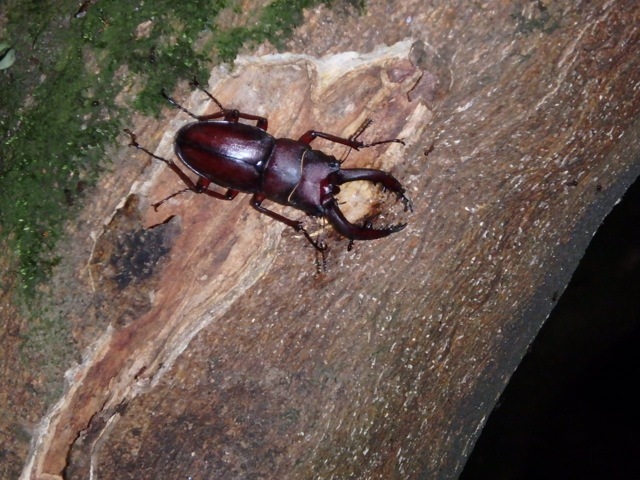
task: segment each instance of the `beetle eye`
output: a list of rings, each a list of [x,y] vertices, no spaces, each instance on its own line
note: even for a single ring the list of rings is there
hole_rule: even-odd
[[[335,195],[340,193],[340,187],[336,185],[333,185],[332,188],[332,194],[334,194]]]

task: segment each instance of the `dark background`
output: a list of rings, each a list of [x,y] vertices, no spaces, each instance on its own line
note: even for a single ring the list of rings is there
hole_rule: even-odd
[[[640,394],[638,390],[640,359],[640,182],[636,180],[596,233],[571,281],[513,377],[488,421],[461,476],[461,480],[492,479],[623,479],[640,478]]]

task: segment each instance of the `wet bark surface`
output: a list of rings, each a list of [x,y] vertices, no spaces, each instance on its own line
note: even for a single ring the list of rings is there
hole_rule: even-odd
[[[354,183],[340,194],[347,217],[360,220],[378,208],[381,223],[409,222],[407,229],[376,242],[356,242],[353,250],[329,228],[290,209],[274,208],[322,235],[329,247],[324,271],[316,272],[314,251],[303,237],[251,209],[245,194],[228,203],[192,193],[177,196],[155,211],[150,205],[183,187],[174,173],[133,150],[121,152],[127,162],[147,166],[138,176],[116,170],[102,181],[121,204],[107,211],[104,200],[87,207],[86,218],[96,218],[91,242],[78,233],[74,248],[85,256],[60,268],[60,292],[74,290],[76,299],[65,304],[83,360],[68,372],[65,391],[37,428],[23,478],[115,478],[456,478],[494,403],[563,289],[596,227],[638,173],[640,7],[634,2],[415,2],[370,2],[364,15],[318,9],[308,13],[285,54],[275,56],[269,47],[212,72],[209,88],[224,105],[267,117],[272,135],[296,138],[310,128],[348,136],[367,118],[374,120],[366,139],[403,138],[407,146],[387,145],[350,153],[343,167],[371,167],[390,171],[407,189],[416,210],[410,215],[379,189]],[[131,121],[141,143],[158,146],[157,155],[172,155],[172,134],[190,118],[178,112],[160,126]],[[214,110],[202,93],[184,88],[173,95],[195,113]],[[340,157],[346,150],[317,143]]]

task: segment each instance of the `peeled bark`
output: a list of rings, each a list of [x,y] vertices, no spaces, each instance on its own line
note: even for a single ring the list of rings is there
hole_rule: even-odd
[[[614,2],[451,2],[370,3],[362,17],[319,9],[310,14],[291,42],[291,53],[238,58],[233,68],[214,69],[209,88],[224,105],[267,117],[272,135],[295,138],[311,128],[348,137],[366,117],[374,120],[366,139],[404,138],[407,146],[387,145],[350,153],[344,167],[373,167],[389,171],[407,187],[416,212],[407,216],[374,188],[353,183],[341,195],[348,218],[361,219],[382,202],[386,222],[408,221],[407,229],[375,242],[356,242],[353,250],[328,228],[323,234],[329,246],[325,272],[316,273],[314,251],[303,237],[251,209],[244,194],[231,203],[186,193],[164,203],[156,213],[150,205],[183,187],[174,173],[155,161],[138,178],[124,177],[113,183],[135,180],[119,207],[96,233],[91,255],[79,277],[90,307],[71,316],[85,349],[82,363],[68,373],[69,385],[57,404],[42,422],[22,478],[87,478],[90,470],[96,478],[456,478],[496,400],[562,291],[595,229],[638,173],[640,82],[640,5],[631,0]],[[172,156],[172,134],[190,118],[178,111],[162,133],[157,155]],[[179,100],[196,113],[213,110],[201,91]],[[153,134],[133,125],[142,144],[154,144]],[[301,214],[278,206],[277,211],[295,219]]]

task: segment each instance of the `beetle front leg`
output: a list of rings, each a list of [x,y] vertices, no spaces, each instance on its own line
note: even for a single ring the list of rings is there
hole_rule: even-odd
[[[298,141],[304,143],[309,144],[316,138],[320,138],[352,148],[356,150],[389,143],[399,143],[404,145],[404,141],[400,139],[392,139],[377,141],[367,144],[363,143],[357,139],[370,124],[371,122],[367,119],[363,124],[356,132],[356,133],[349,138],[345,138],[323,132],[312,130],[308,131],[299,138]]]
[[[330,134],[313,130],[309,130],[298,139],[298,141],[306,144],[310,144],[315,138],[322,138],[332,142],[344,145],[357,150],[363,146],[363,143],[354,139],[349,139],[340,137]]]
[[[292,220],[266,208],[261,205],[265,198],[266,198],[264,194],[255,193],[252,198],[251,203],[252,207],[258,211],[292,228],[297,232],[301,232],[317,251],[322,252],[328,249],[324,243],[315,241],[303,226],[302,222]]]

